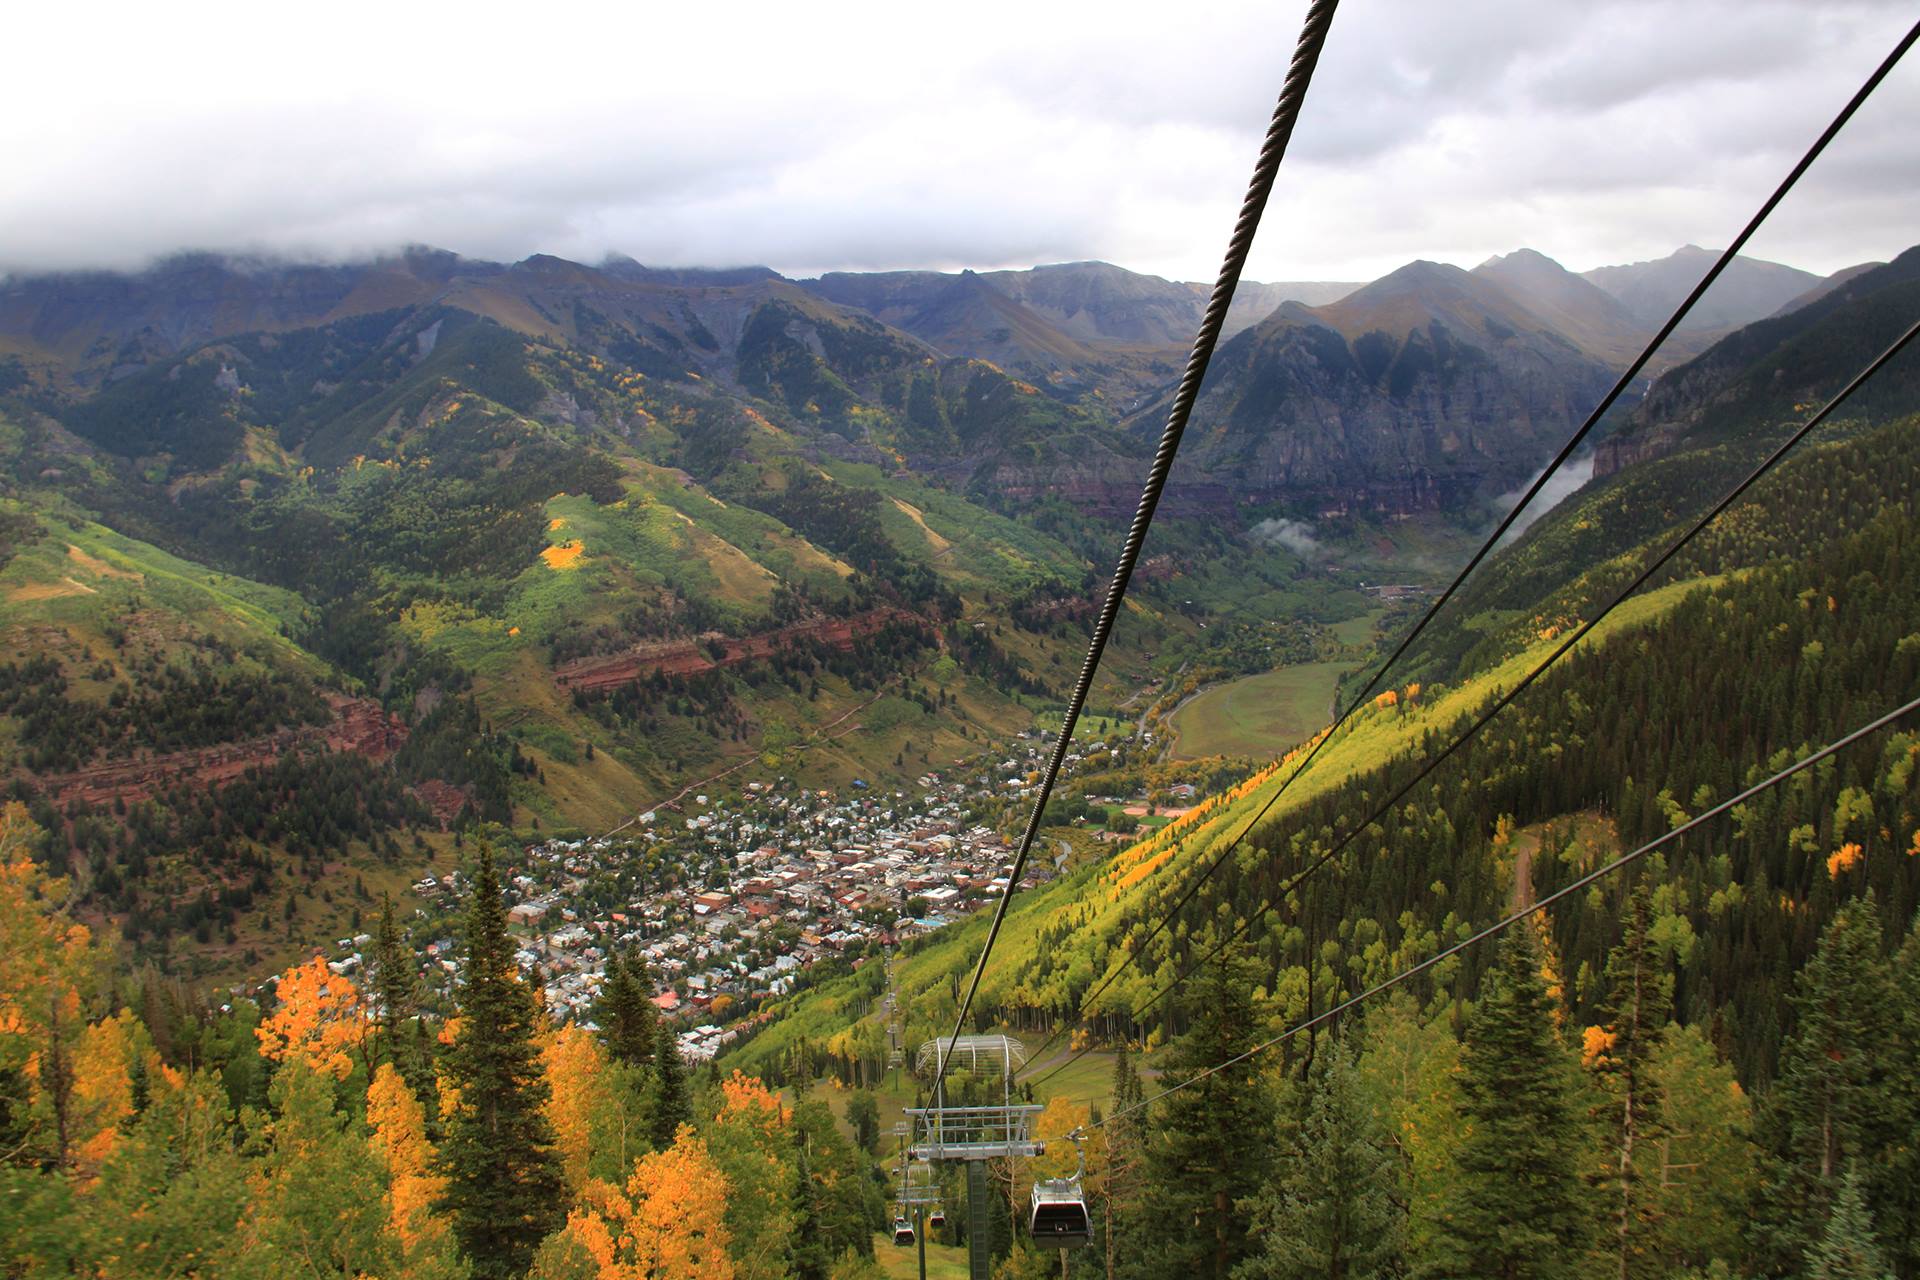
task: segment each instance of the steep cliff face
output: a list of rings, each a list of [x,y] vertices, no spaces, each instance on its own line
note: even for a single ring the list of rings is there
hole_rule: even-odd
[[[1423,262],[1411,264],[1335,304],[1315,309],[1291,304],[1220,349],[1196,409],[1184,463],[1247,491],[1324,510],[1368,509],[1393,512],[1433,509],[1509,486],[1539,464],[1605,390],[1609,372],[1494,284],[1452,267]]]

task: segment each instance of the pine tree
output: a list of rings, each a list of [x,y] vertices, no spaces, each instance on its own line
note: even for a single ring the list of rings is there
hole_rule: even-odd
[[[615,954],[609,961],[601,989],[594,1006],[594,1017],[609,1054],[614,1061],[637,1067],[650,1066],[655,1052],[657,1014],[650,998],[649,981],[644,959],[636,954]]]
[[[1822,1240],[1809,1252],[1806,1274],[1809,1280],[1892,1280],[1893,1273],[1887,1264],[1874,1237],[1871,1216],[1866,1204],[1857,1163],[1850,1163],[1840,1185]]]
[[[1849,1161],[1861,1163],[1869,1205],[1877,1201],[1875,1175],[1886,1168],[1890,1150],[1909,1138],[1899,1106],[1902,1088],[1892,1047],[1899,1042],[1899,1015],[1891,972],[1882,953],[1882,932],[1872,891],[1840,908],[1822,935],[1814,956],[1797,977],[1791,1001],[1799,1021],[1783,1050],[1780,1077],[1766,1097],[1760,1124],[1765,1172],[1749,1220],[1753,1243],[1765,1268],[1777,1274],[1792,1271],[1817,1243]]]
[[[411,1042],[401,1031],[416,1016],[418,1004],[418,982],[413,953],[404,941],[395,919],[390,895],[383,894],[371,957],[373,995],[376,1001],[377,1037],[374,1061],[393,1061],[406,1079],[416,1080],[421,1073],[421,1064],[410,1060],[413,1056]]]
[[[1659,1095],[1653,1079],[1652,1063],[1671,1012],[1672,984],[1658,943],[1651,937],[1652,893],[1649,878],[1642,878],[1631,893],[1620,943],[1609,953],[1604,973],[1608,991],[1602,1006],[1604,1025],[1589,1032],[1589,1060],[1608,1090],[1607,1116],[1612,1148],[1608,1173],[1615,1186],[1611,1248],[1619,1280],[1647,1272],[1653,1245],[1649,1204],[1639,1189],[1639,1144],[1654,1137],[1661,1122]]]
[[[564,1189],[552,1131],[543,1109],[548,1092],[534,1038],[541,1013],[532,990],[518,979],[491,845],[480,843],[466,922],[466,974],[460,993],[458,1030],[446,1058],[447,1075],[460,1100],[446,1120],[446,1136],[438,1156],[447,1185],[438,1207],[452,1215],[455,1235],[480,1280],[502,1280],[525,1272],[541,1240],[559,1225],[565,1215]]]
[[[796,1176],[794,1182],[791,1216],[796,1228],[791,1257],[796,1280],[827,1280],[832,1256],[822,1230],[822,1190],[815,1178],[809,1148],[809,1135],[803,1127],[796,1125],[793,1130]]]
[[[1132,1109],[1143,1099],[1143,1087],[1124,1040],[1116,1051],[1110,1113],[1106,1128],[1108,1147],[1108,1174],[1103,1184],[1105,1217],[1103,1227],[1106,1273],[1113,1274],[1116,1259],[1130,1239],[1130,1228],[1144,1174],[1141,1159],[1142,1134],[1139,1114]]]
[[[1553,1013],[1531,929],[1508,929],[1496,964],[1465,1029],[1460,1071],[1462,1137],[1451,1184],[1444,1198],[1435,1243],[1435,1275],[1483,1280],[1553,1280],[1574,1275],[1589,1235],[1589,1217],[1580,1176],[1580,1129],[1575,1115],[1573,1068],[1554,1031]]]
[[[1360,1090],[1350,1049],[1336,1037],[1316,1053],[1298,1113],[1286,1126],[1277,1175],[1251,1203],[1254,1234],[1262,1249],[1235,1271],[1236,1280],[1371,1280],[1400,1274],[1405,1215],[1393,1198],[1399,1175],[1389,1137]]]
[[[651,1138],[656,1149],[664,1150],[672,1145],[679,1127],[692,1120],[692,1108],[684,1065],[671,1026],[663,1021],[658,1026],[654,1057],[657,1088],[655,1095]]]
[[[1878,1207],[1881,1235],[1897,1274],[1920,1277],[1920,1142],[1913,1135],[1920,1132],[1920,913],[1917,913],[1894,962],[1893,983],[1898,1011],[1896,1062],[1893,1071],[1894,1096],[1888,1101],[1896,1131],[1909,1136],[1895,1145],[1883,1175],[1884,1186]],[[1920,845],[1920,831],[1913,838]]]
[[[870,1154],[877,1154],[881,1132],[878,1105],[873,1093],[866,1089],[858,1089],[849,1097],[846,1109],[846,1120],[853,1132],[856,1146]]]
[[[873,1235],[885,1226],[885,1205],[880,1188],[871,1175],[872,1166],[842,1134],[829,1107],[819,1101],[804,1101],[794,1105],[791,1122],[804,1148],[805,1177],[800,1180],[803,1194],[811,1194],[812,1206],[801,1211],[795,1220],[808,1222],[821,1244],[824,1259],[837,1259],[849,1251],[863,1258],[873,1257]],[[802,1270],[803,1257],[796,1262],[796,1270]]]
[[[1236,947],[1209,966],[1193,991],[1193,1028],[1170,1049],[1161,1079],[1169,1087],[1193,1082],[1166,1095],[1144,1146],[1149,1188],[1145,1196],[1155,1207],[1155,1230],[1137,1233],[1126,1256],[1129,1275],[1211,1277],[1224,1280],[1249,1251],[1245,1218],[1234,1204],[1260,1187],[1271,1163],[1274,1114],[1270,1090],[1258,1078],[1258,1059],[1243,1060],[1209,1074],[1202,1074],[1245,1053],[1258,1039],[1260,1021],[1253,994],[1260,977],[1244,952]]]

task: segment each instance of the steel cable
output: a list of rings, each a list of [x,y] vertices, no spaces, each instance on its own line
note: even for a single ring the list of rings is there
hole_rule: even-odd
[[[1498,922],[1326,1010],[1287,1028],[1282,1032],[1151,1097],[1080,1128],[1079,1133],[1094,1129],[1137,1111],[1329,1021],[1380,994],[1498,934],[1514,924],[1570,896],[1832,756],[1859,741],[1920,710],[1920,698],[1915,698],[1863,725],[1817,751],[1647,843],[1582,876],[1536,902],[1511,913]]]
[[[970,984],[956,1016],[953,1033],[939,1055],[932,1087],[939,1088],[954,1045],[964,1028],[1007,911],[1021,877],[1098,666],[1108,640],[1208,366],[1332,22],[1338,0],[1312,0],[1223,260],[1160,440],[1053,751]]]
[[[1920,23],[1916,23],[1873,71],[1699,281],[1655,335],[1443,591],[1335,721],[1310,742],[1305,755],[1224,851],[1201,872],[1149,933],[1099,985],[1080,1001],[1082,1005],[1098,998],[1191,901],[1352,716],[1369,701],[1383,679],[1480,564],[1617,401],[1647,363],[1824,150],[1920,37]],[[1057,1030],[1033,1053],[1036,1062],[1060,1036]]]
[[[1315,873],[1336,859],[1360,834],[1404,801],[1421,782],[1477,734],[1612,612],[1634,594],[1690,542],[1779,462],[1789,451],[1835,412],[1851,395],[1920,334],[1920,321],[1916,321],[1777,447],[1772,452],[1610,600],[1596,615],[1584,622],[1516,684],[1497,698],[1468,729],[1423,765],[1416,774],[1365,820],[1352,827],[1327,850],[1274,892],[1215,947],[1174,977],[1167,985],[1131,1012],[1136,1016],[1154,1006],[1246,934],[1249,929]],[[1030,1083],[1036,1087],[1089,1052],[1091,1046]]]

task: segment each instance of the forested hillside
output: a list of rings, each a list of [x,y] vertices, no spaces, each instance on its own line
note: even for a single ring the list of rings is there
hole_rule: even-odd
[[[1424,1275],[1671,1273],[1720,1265],[1740,1274],[1803,1275],[1829,1236],[1874,1241],[1895,1275],[1914,1274],[1911,1063],[1917,1040],[1899,996],[1920,955],[1920,740],[1912,726],[1867,743],[1551,910],[1505,957],[1491,945],[1428,969],[1380,1007],[1342,1018],[1335,1050],[1316,1034],[1238,1066],[1127,1126],[1154,1174],[1109,1191],[1116,1206],[1181,1204],[1232,1233],[1232,1253],[1259,1275],[1323,1274],[1328,1250],[1355,1246],[1351,1274],[1387,1274],[1402,1261]],[[1913,462],[1920,424],[1910,420],[1801,457],[1761,484],[1674,580],[1584,645],[1401,801],[1374,817],[1497,691],[1546,654],[1565,619],[1462,682],[1400,687],[1360,717],[1162,933],[1148,931],[1289,774],[1285,761],[1218,806],[1014,907],[981,994],[980,1023],[1010,1025],[1051,1046],[1161,1048],[1159,1085],[1174,1083],[1401,970],[1695,814],[1920,690],[1920,579],[1914,578]],[[880,992],[857,978],[809,994],[733,1060],[778,1079],[873,1078],[885,1044],[865,1014]],[[980,930],[922,945],[895,966],[913,1040],[947,1031]],[[1134,1275],[1212,1267],[1212,1229],[1167,1232],[1141,1223],[1118,1250],[1157,1259]],[[1510,1202],[1526,1185],[1543,1234],[1517,1246]],[[1247,1198],[1268,1225],[1263,1239],[1214,1207]],[[1278,900],[1277,889],[1353,834],[1341,857]],[[1028,1075],[1044,1091],[1062,1066],[1058,1052]],[[1241,1105],[1250,1092],[1268,1108],[1250,1122]],[[1247,1125],[1284,1141],[1249,1145]]]

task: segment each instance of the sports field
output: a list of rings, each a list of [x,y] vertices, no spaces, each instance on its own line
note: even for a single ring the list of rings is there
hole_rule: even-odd
[[[1313,663],[1291,666],[1207,688],[1184,703],[1172,716],[1176,757],[1191,758],[1214,755],[1240,755],[1270,760],[1327,724],[1332,697],[1345,663]]]

